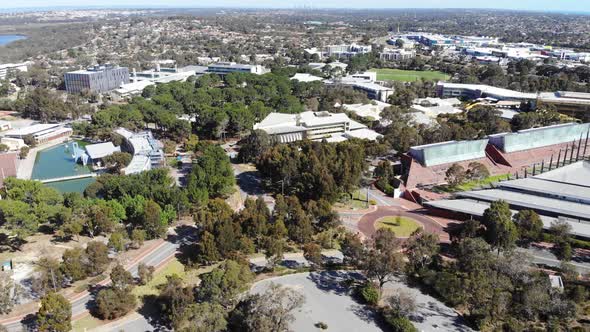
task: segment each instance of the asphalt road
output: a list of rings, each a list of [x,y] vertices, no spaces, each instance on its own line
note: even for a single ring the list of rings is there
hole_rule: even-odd
[[[540,265],[544,265],[552,267],[559,267],[562,262],[549,250],[531,247],[532,248],[518,248],[517,250],[528,254],[531,258],[533,263]],[[569,264],[573,265],[579,273],[584,274],[590,273],[590,263],[583,261],[583,257],[573,257],[572,261],[569,262]]]
[[[127,267],[127,270],[131,272],[134,277],[137,277],[137,267],[140,262],[153,266],[157,266],[174,256],[177,252],[181,245],[189,243],[193,239],[194,233],[191,227],[185,227],[177,233],[171,233],[165,241],[139,260]],[[86,292],[83,296],[72,301],[72,317],[76,317],[85,314],[93,306],[94,294]],[[5,324],[5,326],[10,332],[14,331],[14,332],[26,330],[26,323],[21,320]],[[137,331],[133,329],[128,331]]]
[[[361,277],[358,273],[351,271],[325,271],[290,275],[264,280],[255,284],[250,292],[257,293],[262,292],[273,283],[288,287],[304,295],[305,299],[304,305],[294,313],[295,320],[291,325],[291,329],[296,332],[315,331],[314,323],[323,322],[328,325],[328,331],[364,332],[383,331],[377,320],[373,311],[358,303],[352,298],[348,287],[343,286],[343,281],[350,279],[360,279]],[[417,309],[411,316],[412,323],[421,331],[460,331],[464,332],[471,331],[462,321],[452,308],[448,307],[439,301],[427,295],[423,294],[417,289],[410,288],[401,281],[387,283],[384,288],[385,292],[393,293],[401,289],[411,294],[416,299]]]

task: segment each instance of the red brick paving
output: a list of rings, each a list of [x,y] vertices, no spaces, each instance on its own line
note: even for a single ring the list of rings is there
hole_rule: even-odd
[[[419,223],[423,227],[425,231],[439,235],[441,242],[449,242],[449,237],[442,225],[438,223],[438,221],[433,218],[417,212],[407,211],[402,208],[396,207],[389,207],[379,206],[377,211],[364,215],[359,222],[358,225],[359,230],[367,237],[371,237],[376,231],[374,225],[376,221],[384,217],[391,216],[399,216],[413,219]]]

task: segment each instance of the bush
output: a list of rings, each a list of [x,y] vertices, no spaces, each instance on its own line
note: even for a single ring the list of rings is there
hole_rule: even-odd
[[[369,204],[373,206],[376,205],[377,205],[377,204],[376,200],[372,199],[370,199],[369,202]]]
[[[328,329],[328,325],[326,323],[322,322],[319,322],[313,325],[316,326],[314,327],[324,330]]]
[[[419,331],[412,323],[408,318],[392,313],[385,313],[385,320],[388,325],[393,332],[417,332]]]
[[[365,303],[371,305],[377,305],[380,299],[380,294],[378,289],[374,284],[370,282],[365,282],[360,288],[358,292],[360,297],[364,302]]]

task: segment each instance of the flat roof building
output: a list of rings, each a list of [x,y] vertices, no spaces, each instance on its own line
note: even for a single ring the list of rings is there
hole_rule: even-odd
[[[79,93],[85,91],[100,93],[108,92],[119,88],[121,85],[129,83],[129,70],[124,67],[119,67],[110,65],[100,66],[98,65],[87,69],[75,71],[64,74],[64,77],[67,93]]]
[[[138,173],[162,166],[165,160],[162,143],[154,138],[151,131],[143,131],[138,133],[134,133],[124,128],[120,127],[114,131],[125,139],[123,146],[125,150],[133,155],[133,157],[129,165],[123,170],[124,174],[134,174]]]
[[[14,71],[23,72],[27,72],[28,68],[29,62],[24,62],[22,63],[14,63],[0,64],[0,80],[4,80],[10,71],[11,72],[16,72]]]
[[[71,136],[73,132],[71,128],[64,127],[62,124],[35,124],[30,126],[16,129],[13,129],[0,133],[0,136],[5,137],[16,139],[23,139],[28,136],[32,137],[35,140],[36,144],[43,144],[53,140],[67,137]]]
[[[411,147],[409,154],[424,166],[426,167],[478,159],[485,157],[485,148],[488,142],[487,138],[482,140],[466,141],[451,141],[431,144]]]
[[[222,76],[227,74],[236,72],[241,73],[249,73],[259,75],[261,75],[267,72],[265,68],[259,65],[240,64],[233,62],[217,62],[219,63],[212,64],[207,67],[207,73],[215,74]]]
[[[514,213],[520,210],[533,210],[540,215],[544,229],[548,230],[553,222],[560,221],[568,223],[571,227],[571,235],[590,239],[590,161],[580,161],[542,174],[526,178],[507,181],[497,183],[494,189],[478,190],[458,193],[455,199],[434,201],[424,203],[428,207],[480,218],[493,201],[503,200],[509,204]]]
[[[309,111],[298,114],[270,113],[263,121],[254,125],[254,130],[262,130],[266,132],[276,141],[282,143],[286,143],[293,142],[305,139],[314,140],[321,140],[326,139],[330,142],[345,140],[351,137],[365,138],[373,140],[381,136],[376,133],[369,133],[370,130],[364,125],[350,119],[346,114],[342,113],[314,112]],[[353,133],[359,130],[363,132]]]

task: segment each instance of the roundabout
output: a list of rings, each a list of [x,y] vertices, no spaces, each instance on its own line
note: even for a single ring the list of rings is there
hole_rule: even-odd
[[[419,222],[414,219],[408,217],[398,216],[387,216],[379,219],[375,221],[374,228],[379,229],[384,228],[394,232],[397,237],[405,238],[409,237],[412,233],[418,229],[423,227]]]

